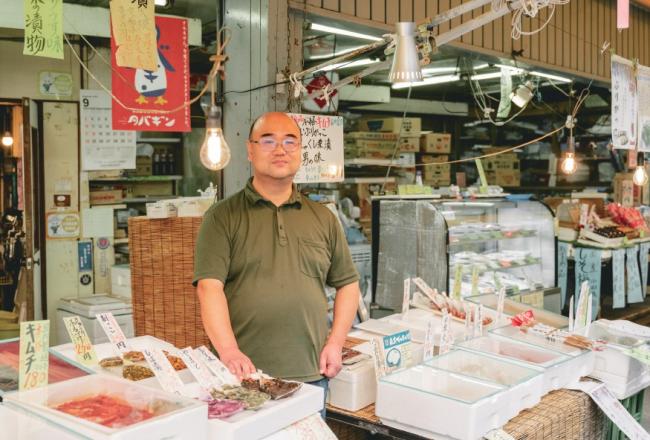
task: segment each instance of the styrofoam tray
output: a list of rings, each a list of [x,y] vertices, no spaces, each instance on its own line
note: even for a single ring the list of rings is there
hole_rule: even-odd
[[[136,350],[142,350],[146,348],[157,348],[169,351],[171,355],[176,349],[172,344],[152,336],[146,335],[128,339],[128,343],[131,349]],[[110,343],[103,343],[93,345],[95,350],[98,360],[119,355],[117,349]],[[69,343],[53,347],[51,349],[61,356],[66,358],[72,361],[76,361],[76,357],[73,344]],[[106,374],[117,377],[122,377],[121,368],[104,368],[98,365],[88,367],[99,374]],[[154,377],[137,381],[138,384],[159,389],[161,389],[158,380]],[[188,383],[196,381],[187,368],[177,372],[184,383]],[[144,362],[139,364],[146,365]]]
[[[277,400],[270,400],[256,411],[243,411],[225,419],[208,419],[208,438],[217,440],[255,440],[263,438],[283,429],[294,423],[322,410],[324,403],[324,392],[322,388],[304,383],[296,393],[289,397]],[[198,383],[185,384],[184,394],[190,396],[197,397],[202,394]]]
[[[376,414],[384,424],[402,429],[429,438],[444,436],[460,439],[473,440],[479,439],[490,430],[501,427],[513,416],[508,396],[504,387],[483,382],[421,365],[388,375],[379,380],[376,407]]]
[[[409,311],[405,318],[400,314],[394,314],[380,319],[386,321],[392,324],[400,326],[410,330],[413,342],[424,343],[427,329],[429,321],[433,319],[435,323],[434,333],[436,334],[434,341],[438,342],[440,338],[440,334],[442,329],[442,316],[435,314],[431,311],[414,308]],[[450,324],[452,335],[455,340],[460,340],[464,334],[464,325],[451,319]]]

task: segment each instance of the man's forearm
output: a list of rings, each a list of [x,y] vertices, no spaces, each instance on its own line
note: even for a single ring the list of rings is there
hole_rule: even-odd
[[[343,287],[337,290],[334,305],[334,320],[328,342],[333,342],[339,345],[343,345],[346,337],[351,327],[358,309],[360,292],[358,282],[354,282]]]
[[[197,290],[197,293],[200,303],[202,321],[207,334],[218,353],[222,353],[225,350],[238,347],[231,325],[227,301],[223,289],[223,285],[220,281],[214,280],[200,280]]]

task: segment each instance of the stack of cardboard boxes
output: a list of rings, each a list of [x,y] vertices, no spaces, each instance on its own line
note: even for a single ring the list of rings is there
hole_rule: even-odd
[[[515,187],[520,185],[520,163],[516,152],[508,152],[491,157],[486,158],[482,160],[488,184],[492,185],[496,185],[504,187]],[[484,150],[484,154],[489,154],[498,152],[504,149],[495,147]]]
[[[422,171],[423,183],[434,187],[449,186],[451,183],[451,165],[443,162],[448,162],[451,149],[451,134],[441,133],[426,133],[421,136],[420,141],[420,150],[422,154],[419,159],[419,163],[425,165],[420,167]],[[438,164],[443,163],[442,165],[426,165],[429,164]]]

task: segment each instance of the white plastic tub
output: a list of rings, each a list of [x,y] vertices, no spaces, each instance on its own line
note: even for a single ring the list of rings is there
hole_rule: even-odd
[[[56,425],[92,439],[142,440],[183,439],[191,440],[206,438],[208,430],[207,405],[201,402],[139,385],[133,382],[105,375],[90,375],[41,388],[8,394],[4,398],[6,403],[25,410],[50,421]],[[121,400],[138,409],[148,409],[154,412],[152,418],[120,428],[111,428],[55,409],[59,404],[99,395],[107,395]]]
[[[508,397],[504,392],[505,388],[495,384],[490,384],[466,377],[421,365],[391,374],[379,380],[376,407],[376,414],[384,424],[429,438],[436,438],[443,436],[459,439],[473,440],[479,439],[490,430],[503,426],[514,414],[503,408],[510,408],[505,404]]]
[[[568,327],[569,323],[568,318],[561,315],[550,312],[546,310],[533,307],[527,304],[514,301],[506,297],[504,303],[504,314],[508,316],[513,316],[532,309],[535,319],[539,322],[559,329]],[[476,304],[482,304],[492,311],[496,311],[498,303],[498,295],[490,294],[485,294],[466,298],[467,300]]]
[[[328,404],[348,411],[355,412],[375,402],[377,384],[373,361],[374,360],[370,359],[348,366],[344,366],[337,376],[329,380]]]

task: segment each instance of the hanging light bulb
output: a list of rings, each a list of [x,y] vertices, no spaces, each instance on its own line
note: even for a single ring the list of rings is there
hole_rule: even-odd
[[[648,176],[646,172],[645,167],[642,165],[638,165],[635,170],[633,176],[633,183],[638,186],[642,186],[648,183]]]
[[[11,147],[13,145],[14,141],[12,134],[8,131],[5,131],[2,137],[1,141],[3,146],[7,147]]]
[[[577,162],[575,158],[575,153],[571,152],[566,152],[561,164],[561,171],[565,174],[569,175],[575,173],[577,169]]]
[[[230,150],[225,139],[221,125],[221,109],[217,106],[211,106],[206,112],[206,133],[200,151],[200,160],[203,165],[210,170],[215,171],[225,168],[229,163],[231,156]]]

